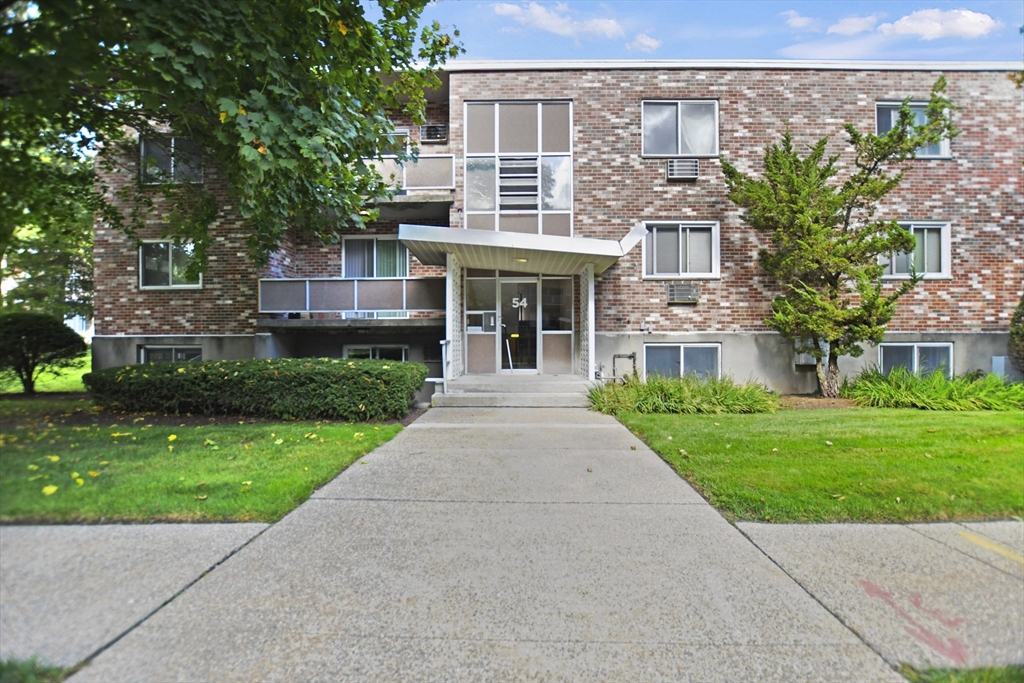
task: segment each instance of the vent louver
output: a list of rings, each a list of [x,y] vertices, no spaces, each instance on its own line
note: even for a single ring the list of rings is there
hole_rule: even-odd
[[[683,158],[681,159],[671,159],[667,160],[667,180],[696,180],[699,176],[699,159],[693,158]]]
[[[420,142],[429,143],[445,142],[448,138],[448,126],[441,124],[426,124],[420,126]]]
[[[698,303],[700,296],[700,287],[698,283],[671,283],[667,285],[667,303],[671,304],[676,303]]]

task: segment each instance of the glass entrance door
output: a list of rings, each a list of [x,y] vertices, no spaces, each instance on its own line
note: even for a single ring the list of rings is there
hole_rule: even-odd
[[[528,281],[500,280],[500,339],[501,369],[506,370],[537,370],[537,351],[538,329],[537,315],[538,307],[538,282],[536,278]]]

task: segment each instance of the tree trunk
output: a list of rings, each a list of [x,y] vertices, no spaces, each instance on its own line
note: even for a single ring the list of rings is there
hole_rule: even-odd
[[[827,361],[827,367],[820,358],[816,364],[816,368],[820,391],[823,397],[828,398],[839,398],[840,380],[838,362],[838,356],[830,352]]]

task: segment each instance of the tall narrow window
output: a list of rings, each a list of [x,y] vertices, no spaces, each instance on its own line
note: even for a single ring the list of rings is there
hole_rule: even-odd
[[[572,231],[572,164],[571,107],[569,102],[499,102],[495,103],[467,103],[466,108],[466,138],[465,195],[466,227],[473,229],[495,230],[570,236]]]

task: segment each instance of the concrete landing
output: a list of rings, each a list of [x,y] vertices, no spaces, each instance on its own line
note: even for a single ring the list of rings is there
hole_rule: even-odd
[[[517,375],[465,375],[448,382],[449,394],[435,393],[432,398],[432,406],[439,407],[589,407],[587,393],[593,383],[573,375]]]

